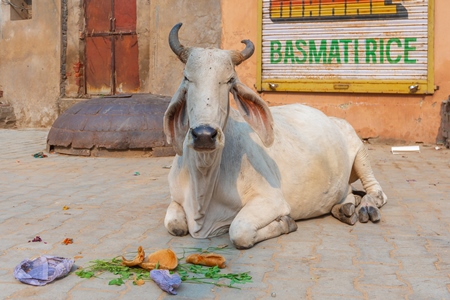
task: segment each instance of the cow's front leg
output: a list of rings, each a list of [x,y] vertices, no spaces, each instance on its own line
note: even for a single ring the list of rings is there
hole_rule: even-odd
[[[167,210],[164,222],[166,228],[170,234],[177,236],[183,236],[188,234],[188,226],[185,212],[182,206],[172,200]]]
[[[245,249],[250,248],[255,244],[261,241],[279,236],[297,230],[297,225],[293,219],[289,216],[290,208],[288,204],[283,200],[281,205],[275,206],[268,200],[265,201],[254,201],[253,203],[245,205],[238,214],[231,224],[229,231],[230,239],[237,249]],[[281,202],[279,201],[271,201],[274,202]]]

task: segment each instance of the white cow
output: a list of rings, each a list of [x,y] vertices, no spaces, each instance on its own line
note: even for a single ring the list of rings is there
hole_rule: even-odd
[[[185,47],[180,44],[178,34],[181,23],[174,26],[169,36],[170,47],[185,65],[184,77],[164,116],[164,129],[168,142],[173,144],[176,154],[169,176],[171,199],[165,218],[165,226],[171,234],[181,236],[189,233],[195,238],[213,237],[228,232],[233,243],[239,249],[248,248],[261,241],[297,230],[296,220],[305,219],[330,213],[343,222],[353,225],[358,219],[362,222],[378,221],[380,217],[379,209],[388,199],[373,174],[365,148],[352,127],[344,120],[328,117],[318,110],[307,106],[296,104],[269,108],[257,94],[240,82],[234,68],[254,53],[254,45],[245,39],[246,48],[242,52],[222,50]],[[350,184],[359,178],[367,194],[362,198],[353,194]],[[229,93],[234,96],[238,111],[229,106]]]

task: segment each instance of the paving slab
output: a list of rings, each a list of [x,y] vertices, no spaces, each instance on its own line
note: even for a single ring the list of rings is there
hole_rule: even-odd
[[[164,215],[170,200],[167,179],[171,157],[83,157],[49,153],[47,158],[34,158],[33,154],[46,150],[47,129],[18,130],[0,129],[0,299],[250,299],[450,299],[450,150],[443,148],[436,150],[435,145],[421,145],[421,153],[391,154],[389,145],[366,144],[375,174],[389,199],[387,204],[381,210],[383,219],[378,223],[358,224],[351,226],[341,223],[330,215],[298,222],[298,231],[259,243],[250,250],[234,250],[227,234],[216,238],[196,240],[189,236],[175,237],[168,234],[163,225]],[[67,277],[42,287],[35,287],[20,283],[13,276],[14,267],[24,259],[45,255],[53,255],[76,259],[74,269],[96,259],[105,259],[132,252],[141,244],[147,253],[164,248],[172,248],[180,257],[187,248],[214,247],[225,244],[230,247],[223,254],[227,260],[226,272],[250,272],[254,282],[242,285],[237,289],[200,284],[182,284],[176,297],[168,295],[150,282],[138,287],[129,282],[121,286],[109,286],[108,281],[114,276],[105,274],[99,278],[81,279],[72,272]],[[73,238],[73,244],[65,245],[61,243],[66,238]],[[36,236],[40,236],[43,242],[28,242]]]

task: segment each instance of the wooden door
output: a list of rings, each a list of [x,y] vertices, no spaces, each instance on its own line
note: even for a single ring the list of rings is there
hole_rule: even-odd
[[[86,29],[85,31],[86,51],[86,93],[92,95],[107,95],[138,92],[140,86],[139,75],[138,52],[138,41],[136,31],[136,1],[124,0],[85,0],[85,7]]]

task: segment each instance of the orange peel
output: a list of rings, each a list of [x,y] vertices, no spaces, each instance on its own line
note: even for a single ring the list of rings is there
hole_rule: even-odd
[[[134,266],[138,265],[144,261],[145,257],[145,253],[141,245],[138,248],[138,252],[134,259],[132,260],[126,260],[122,255],[122,265],[131,267]]]
[[[170,249],[163,249],[155,252],[149,255],[146,261],[140,263],[139,266],[144,269],[148,270],[152,270],[156,268],[157,265],[159,269],[174,270],[178,265],[178,259],[175,253]]]
[[[212,267],[217,266],[220,268],[225,268],[226,264],[225,263],[226,261],[224,257],[218,254],[210,253],[208,254],[194,254],[190,255],[186,258],[186,262],[194,264],[207,266]]]

